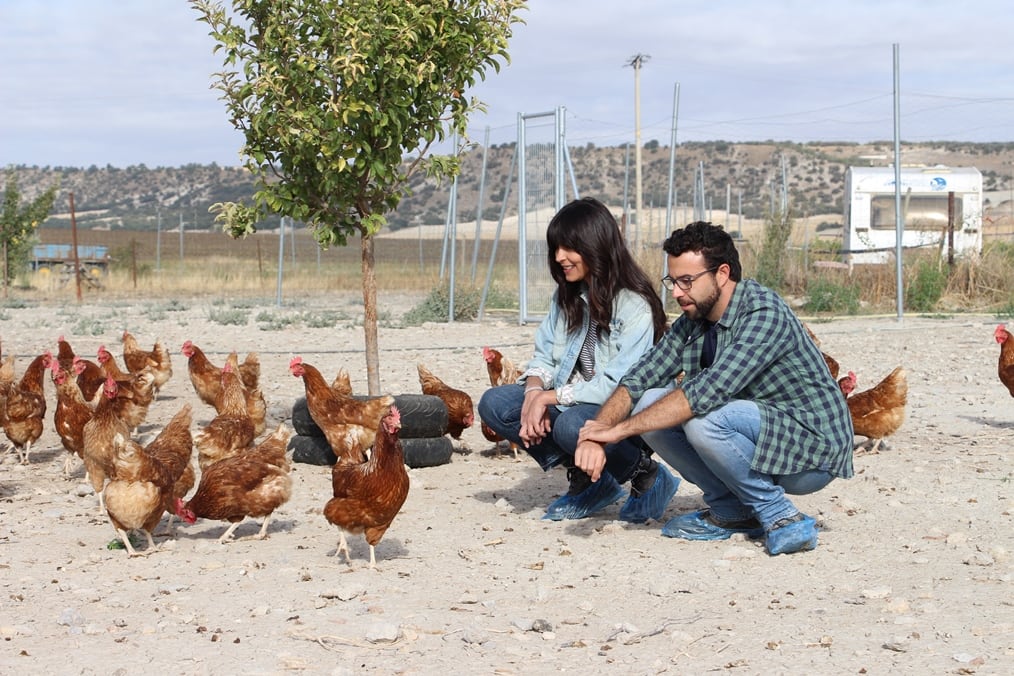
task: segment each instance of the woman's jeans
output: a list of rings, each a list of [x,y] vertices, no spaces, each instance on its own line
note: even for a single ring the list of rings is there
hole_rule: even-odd
[[[708,414],[694,417],[683,425],[642,434],[641,438],[686,480],[698,486],[711,513],[720,522],[742,521],[755,516],[766,529],[782,518],[795,515],[799,510],[785,497],[786,493],[797,495],[812,493],[825,487],[834,478],[828,471],[811,470],[789,475],[771,475],[754,471],[751,467],[760,428],[760,410],[752,400],[734,400]],[[636,414],[673,390],[673,389],[653,389],[647,391],[632,411]]]
[[[554,405],[548,407],[551,431],[542,441],[527,448],[520,438],[521,412],[524,399],[524,388],[516,383],[489,388],[482,396],[477,407],[481,420],[497,434],[525,449],[539,464],[546,471],[561,463],[568,467],[572,466],[580,430],[586,421],[593,419],[600,409],[599,405],[581,404],[560,408]],[[629,480],[639,463],[642,453],[642,446],[638,437],[605,446],[607,460],[605,469],[621,484]]]

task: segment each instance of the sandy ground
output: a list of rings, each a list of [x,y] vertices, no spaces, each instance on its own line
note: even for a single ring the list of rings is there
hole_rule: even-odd
[[[0,468],[0,672],[52,674],[397,673],[819,673],[1006,674],[1014,672],[1014,522],[1014,402],[997,379],[993,317],[843,319],[811,324],[830,352],[868,388],[900,362],[910,371],[909,418],[885,451],[856,456],[856,476],[796,502],[821,525],[820,546],[813,552],[772,558],[748,539],[698,544],[662,538],[659,523],[632,526],[616,520],[619,504],[592,518],[570,522],[541,521],[544,508],[567,484],[562,470],[543,474],[530,459],[496,454],[476,429],[469,430],[449,464],[412,471],[407,503],[377,548],[378,568],[368,568],[369,550],[361,536],[351,538],[352,564],[335,556],[338,533],[320,513],[330,494],[329,468],[295,464],[293,499],[277,511],[267,539],[217,543],[226,524],[202,521],[156,538],[158,551],[136,558],[107,547],[114,534],[77,462],[70,481],[62,476],[65,453],[52,427],[53,386],[46,431],[26,467],[9,456]],[[358,391],[365,391],[362,327],[310,328],[297,322],[278,330],[260,330],[256,315],[288,316],[326,308],[356,315],[359,305],[353,296],[292,308],[253,308],[246,327],[209,322],[212,306],[204,300],[176,308],[162,304],[4,309],[0,318],[4,354],[18,354],[18,371],[64,333],[78,352],[90,357],[103,342],[119,354],[119,332],[128,327],[144,344],[160,337],[173,351],[175,373],[139,434],[151,436],[187,401],[195,403],[195,430],[212,418],[191,387],[179,347],[190,338],[220,362],[229,350],[260,351],[270,424],[286,417],[303,387],[286,369],[295,353],[329,373],[346,366]],[[507,316],[475,323],[380,329],[382,387],[393,393],[419,392],[414,365],[419,361],[477,399],[488,383],[479,350],[493,344],[518,362],[529,358],[534,328]],[[684,482],[664,518],[701,507],[699,491]],[[420,299],[381,296],[382,305],[396,317]],[[241,538],[255,534],[260,524],[249,519],[236,533]]]

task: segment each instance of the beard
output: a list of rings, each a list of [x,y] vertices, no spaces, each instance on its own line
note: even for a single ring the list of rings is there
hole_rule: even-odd
[[[714,308],[720,297],[720,293],[718,287],[713,285],[712,291],[709,295],[701,299],[694,299],[693,304],[686,307],[683,311],[692,320],[699,321],[707,318]]]

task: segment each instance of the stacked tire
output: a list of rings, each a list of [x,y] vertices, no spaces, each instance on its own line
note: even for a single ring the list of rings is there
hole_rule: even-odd
[[[405,458],[405,464],[413,468],[438,466],[449,462],[453,451],[451,440],[446,434],[448,423],[448,411],[442,400],[435,396],[418,394],[393,395],[401,420],[400,438]],[[317,465],[333,465],[337,460],[322,431],[309,414],[305,397],[300,397],[293,405],[291,422],[295,433],[291,438],[287,448],[292,452],[292,461]],[[355,396],[362,401],[368,398],[363,396]]]

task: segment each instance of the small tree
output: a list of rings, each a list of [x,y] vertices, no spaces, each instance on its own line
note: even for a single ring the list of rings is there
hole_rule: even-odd
[[[763,230],[763,239],[757,259],[757,281],[764,285],[780,292],[784,288],[787,259],[787,245],[792,232],[793,222],[789,211],[771,211],[766,215]]]
[[[361,239],[366,359],[369,394],[380,393],[373,237],[386,225],[385,214],[396,209],[407,190],[407,180],[419,170],[441,178],[458,172],[458,156],[428,156],[431,145],[455,131],[464,136],[468,115],[483,104],[462,94],[491,68],[499,70],[501,60],[508,61],[507,43],[524,0],[307,0],[297,3],[272,0],[232,0],[231,15],[220,2],[191,0],[224,56],[225,70],[215,76],[233,126],[243,132],[245,165],[258,180],[253,204],[224,203],[212,207],[231,235],[239,238],[255,231],[255,224],[271,212],[309,223],[322,246],[345,245],[349,236],[357,233]]]
[[[3,295],[7,297],[9,284],[27,263],[34,240],[33,234],[38,225],[48,217],[52,208],[58,188],[55,184],[26,205],[21,205],[21,194],[15,174],[10,170],[7,178],[3,203],[3,212],[0,218],[0,244],[3,260]]]

